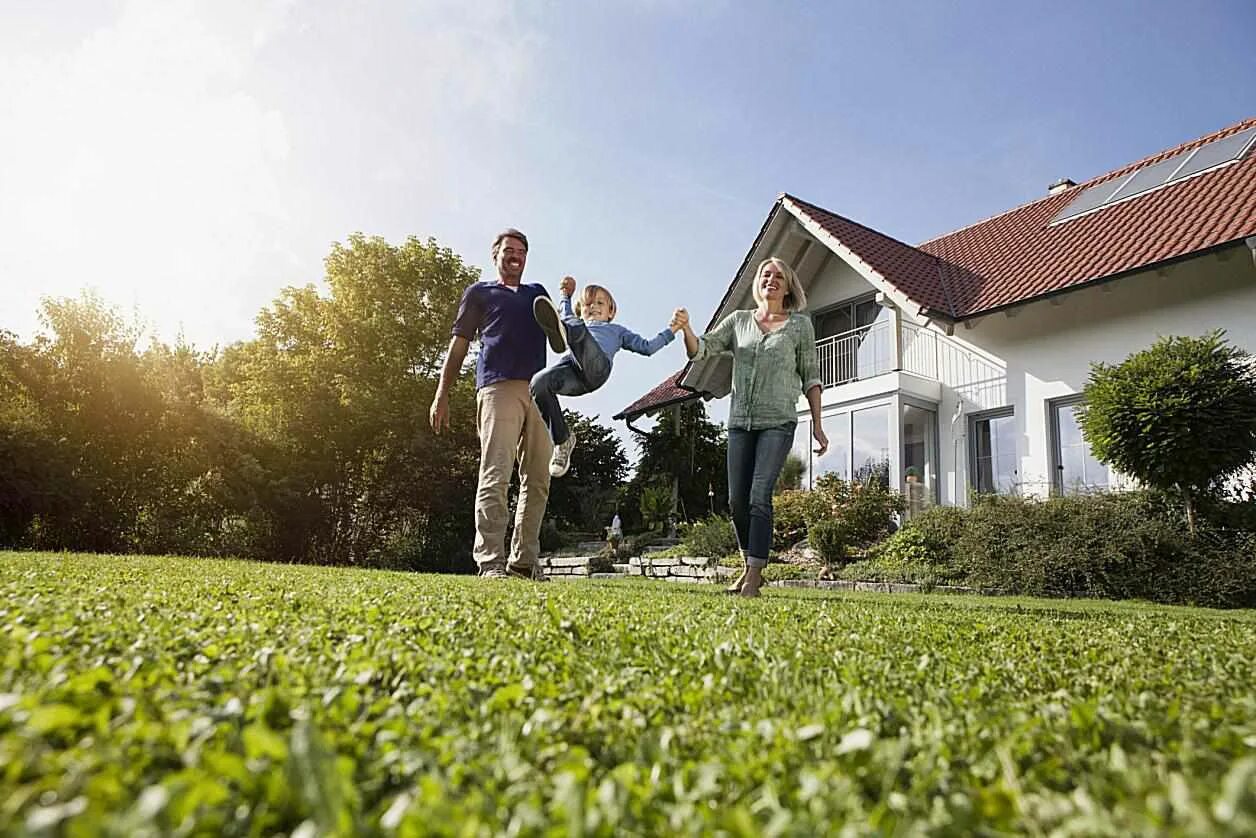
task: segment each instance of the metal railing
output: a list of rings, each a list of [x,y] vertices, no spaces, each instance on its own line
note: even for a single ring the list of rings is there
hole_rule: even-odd
[[[893,322],[883,321],[818,340],[816,346],[821,378],[825,388],[888,373],[893,369]]]
[[[899,334],[895,334],[895,319],[878,322],[819,340],[816,345],[822,383],[827,388],[884,374],[897,369],[950,385],[971,403],[983,407],[995,407],[1006,403],[1006,371],[934,331],[906,322],[898,322]],[[895,367],[895,340],[899,341],[899,362]]]

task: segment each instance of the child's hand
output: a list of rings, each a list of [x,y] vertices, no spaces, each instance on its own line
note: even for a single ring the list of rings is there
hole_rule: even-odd
[[[687,310],[683,308],[677,308],[674,311],[669,327],[674,333],[682,330],[688,327],[689,323],[689,316]]]
[[[559,286],[560,294],[565,297],[571,297],[574,293],[576,287],[576,283],[573,277],[569,276],[565,276],[561,281]]]

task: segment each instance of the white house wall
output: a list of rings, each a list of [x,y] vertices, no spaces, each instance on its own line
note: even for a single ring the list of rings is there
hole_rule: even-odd
[[[816,312],[842,301],[869,294],[875,290],[872,285],[855,271],[851,266],[836,255],[831,255],[826,261],[824,266],[807,288],[808,311]]]
[[[1213,253],[1160,271],[1151,271],[1058,297],[1018,307],[1007,314],[995,312],[970,325],[957,326],[953,339],[1007,369],[1000,405],[987,403],[990,389],[963,397],[962,416],[951,426],[961,395],[955,387],[943,386],[939,415],[940,461],[942,500],[948,504],[965,504],[968,491],[968,414],[999,406],[1013,406],[1017,436],[1018,478],[1024,493],[1041,495],[1049,492],[1051,464],[1048,401],[1083,391],[1093,362],[1118,363],[1134,352],[1149,347],[1160,335],[1198,336],[1217,328],[1225,329],[1231,343],[1256,352],[1256,268],[1246,246],[1230,250],[1223,260]]]

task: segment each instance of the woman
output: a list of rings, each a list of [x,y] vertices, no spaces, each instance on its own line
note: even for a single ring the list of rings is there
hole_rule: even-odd
[[[735,311],[700,339],[694,334],[685,315],[680,318],[687,353],[692,360],[703,360],[726,352],[733,355],[732,402],[728,426],[728,477],[730,509],[745,568],[729,592],[749,597],[759,596],[772,542],[772,499],[774,487],[795,436],[797,398],[804,392],[809,402],[817,456],[825,453],[829,444],[820,422],[820,380],[811,318],[798,312],[806,307],[805,294],[789,264],[773,256],[758,265],[752,288],[756,309]]]

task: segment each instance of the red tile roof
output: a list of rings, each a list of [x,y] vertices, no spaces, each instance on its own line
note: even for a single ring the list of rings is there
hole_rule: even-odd
[[[782,199],[791,203],[806,216],[836,238],[856,256],[914,301],[928,308],[949,313],[952,308],[947,298],[947,286],[942,280],[944,267],[938,258],[884,234],[790,195],[783,195]]]
[[[1256,235],[1256,152],[1251,151],[1241,160],[1052,226],[1049,221],[1084,190],[1256,125],[1256,116],[1214,133],[1151,156],[1078,185],[912,247],[889,236],[789,195],[782,195],[773,213],[785,202],[838,241],[899,291],[932,313],[961,320],[1232,243]],[[685,371],[681,369],[614,418],[630,417],[697,396],[678,384]]]
[[[687,366],[669,377],[622,411],[612,419],[625,419],[630,421],[640,415],[648,413],[670,405],[697,398],[701,395],[680,386],[679,382],[686,371]]]
[[[833,235],[902,292],[927,308],[954,319],[963,319],[1101,279],[1127,273],[1256,235],[1256,152],[1239,161],[1050,227],[1051,219],[1087,187],[1128,175],[1133,171],[1256,125],[1254,117],[1212,134],[1165,151],[1073,187],[913,247],[815,206],[787,195],[807,216]]]

